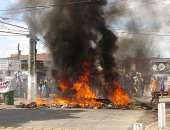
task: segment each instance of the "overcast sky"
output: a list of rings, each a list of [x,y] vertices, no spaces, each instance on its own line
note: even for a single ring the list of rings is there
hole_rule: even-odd
[[[29,48],[29,39],[25,36],[0,36],[0,57],[3,58],[1,57],[6,57],[10,55],[11,54],[17,53],[17,47],[18,43],[20,44],[20,48],[22,52],[20,53],[24,54],[28,54]],[[17,1],[18,0],[0,0],[0,8],[1,10],[6,9],[8,9],[11,4]],[[5,22],[16,24],[21,26],[25,26],[26,28],[26,25],[22,22],[17,19],[18,18],[12,18],[15,20],[5,20]],[[38,53],[45,52],[46,52],[46,50],[44,46],[38,43]],[[16,30],[17,29],[18,31],[18,28],[11,28],[11,26],[4,26],[4,24],[0,24],[0,30],[6,30],[6,28],[8,28]],[[12,17],[8,15],[7,15],[2,12],[0,12],[0,17]],[[0,33],[0,35],[5,35],[2,33]]]
[[[170,31],[170,26],[169,28],[170,22],[170,11],[169,7],[170,3],[168,0],[164,0],[164,1],[160,3],[160,0],[150,0],[149,6],[146,4],[149,4],[145,2],[144,1],[142,5],[137,2],[134,2],[137,0],[128,0],[130,1],[129,6],[133,12],[133,17],[137,19],[139,19],[139,26],[140,26],[145,29],[143,30],[154,31],[158,32],[169,33]],[[22,54],[28,54],[29,43],[29,39],[24,36],[17,36],[19,37],[13,36],[0,36],[0,47],[1,45],[0,53],[0,57],[4,57],[8,56],[12,53],[17,53],[17,44],[20,43]],[[153,36],[153,41],[150,42],[154,43],[153,49],[155,47],[157,51],[157,55],[161,55],[163,57],[170,57],[170,36]],[[11,4],[18,1],[16,0],[0,0],[0,9],[8,9],[10,4]],[[7,20],[5,21],[23,26],[27,26],[24,23],[16,20]],[[161,26],[161,28],[153,30],[153,28],[149,28],[149,24],[153,22],[153,21],[159,26]],[[156,12],[152,12],[152,10],[151,9],[150,13],[155,13],[154,15],[149,15],[147,11],[145,10],[145,6],[147,6],[155,9]],[[39,44],[38,47],[38,52],[45,52],[46,50],[43,45]],[[122,23],[124,22],[116,22],[120,25],[114,25],[116,26],[123,29],[123,30],[127,28]],[[12,17],[7,15],[0,11],[0,17]],[[0,23],[0,30],[4,29],[4,25]],[[128,15],[125,17],[127,18],[130,16]],[[113,0],[111,1],[115,1],[117,0]],[[1,32],[0,35],[2,34]]]

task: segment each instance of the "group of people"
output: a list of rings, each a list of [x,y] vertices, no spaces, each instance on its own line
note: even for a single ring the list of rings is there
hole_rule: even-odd
[[[54,82],[52,81],[54,80],[40,80],[38,89],[39,97],[48,98],[50,94],[52,94],[56,93],[56,87]]]
[[[166,85],[164,84],[166,84],[164,78],[162,77],[153,77],[155,76],[151,77],[150,88],[152,96],[151,103],[151,104],[156,103],[160,102],[159,101],[159,96],[163,96],[166,86],[165,88]]]
[[[131,96],[135,96],[140,97],[144,95],[144,90],[146,82],[146,81],[143,77],[142,73],[136,72],[130,72],[132,73],[125,74],[121,76],[120,81],[121,84],[125,91],[126,90],[129,94]]]
[[[121,84],[125,91],[126,90],[129,94],[131,96],[141,97],[144,96],[152,96],[151,103],[151,104],[160,102],[159,101],[159,96],[163,96],[165,91],[169,93],[167,93],[170,97],[170,85],[168,86],[167,78],[166,80],[165,77],[157,76],[149,76],[147,77],[142,74],[143,73],[136,72],[132,72],[121,76],[120,81]]]
[[[156,78],[157,77],[152,77],[151,80],[150,86],[151,92],[153,92],[157,91],[161,93],[162,95],[165,90],[165,81],[162,77],[158,77]]]
[[[148,97],[152,96],[151,104],[153,103],[157,103],[159,100],[159,96],[163,95],[163,94],[165,90],[167,91],[169,91],[169,96],[170,94],[170,85],[168,90],[167,89],[166,85],[167,87],[166,79],[162,77],[151,76],[147,76],[139,72],[129,72],[131,73],[123,74],[121,75],[119,81],[121,84],[123,88],[127,93],[128,91],[129,96],[133,97],[136,96],[134,97],[150,96]],[[52,80],[40,80],[38,89],[39,95],[40,97],[44,98],[48,98],[50,94],[56,94],[58,89],[57,88],[56,83]]]

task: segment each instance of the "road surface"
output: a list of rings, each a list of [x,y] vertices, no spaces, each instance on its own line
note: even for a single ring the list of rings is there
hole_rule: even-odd
[[[76,129],[85,130],[129,130],[133,123],[137,122],[141,122],[147,124],[148,124],[155,121],[156,119],[156,113],[150,110],[149,111],[139,110],[124,110],[102,109],[98,110],[92,109],[42,109],[19,109],[11,108],[9,109],[4,109],[0,110],[0,127],[30,127],[38,129],[39,128],[62,128],[74,130]]]

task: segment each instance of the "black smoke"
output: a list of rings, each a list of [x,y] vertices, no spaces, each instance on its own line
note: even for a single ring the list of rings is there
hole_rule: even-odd
[[[53,63],[52,68],[53,76],[56,80],[57,77],[67,79],[71,81],[76,79],[81,75],[83,71],[82,65],[85,61],[89,63],[91,76],[95,75],[96,71],[100,71],[106,81],[111,81],[117,77],[117,73],[115,71],[116,64],[114,58],[114,54],[117,49],[116,43],[117,39],[116,35],[107,27],[106,18],[110,22],[115,20],[119,15],[123,13],[124,8],[119,2],[110,0],[50,0],[46,1],[38,0],[19,0],[19,3],[13,6],[13,8],[25,7],[46,6],[50,8],[47,8],[31,10],[26,11],[23,15],[24,20],[27,22],[33,34],[37,35],[41,35],[44,39],[50,51]],[[49,6],[52,5],[52,7]]]
[[[117,37],[107,28],[106,23],[104,18],[103,7],[107,5],[107,0],[91,0],[83,2],[85,0],[56,0],[58,1],[53,3],[56,4],[61,5],[60,8],[55,8],[51,10],[49,14],[46,18],[47,27],[47,31],[44,37],[50,49],[53,59],[54,64],[54,68],[59,75],[63,75],[67,77],[70,77],[74,79],[80,75],[82,70],[81,67],[83,62],[87,62],[91,65],[90,71],[95,71],[95,64],[97,59],[99,64],[103,69],[104,76],[107,81],[114,79],[113,68],[116,66],[113,55],[117,48],[116,43]],[[68,5],[68,3],[78,3],[76,4]],[[100,34],[100,39],[99,37]]]

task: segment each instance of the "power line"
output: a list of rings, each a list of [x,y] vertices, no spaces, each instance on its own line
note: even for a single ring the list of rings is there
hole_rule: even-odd
[[[41,5],[39,6],[32,6],[28,7],[30,6],[26,7],[18,8],[14,9],[0,10],[0,12],[8,12],[12,13],[10,12],[15,13],[20,13],[20,11],[28,11],[39,10],[49,8],[53,8],[54,6],[55,5],[50,5],[46,6],[44,5],[45,6]],[[8,13],[7,13],[5,14],[10,14]]]
[[[18,21],[22,21],[22,20],[14,18],[8,17],[0,16],[0,19],[5,20],[11,20]]]
[[[69,2],[65,4],[60,4],[56,5],[56,4],[43,5],[31,6],[27,6],[19,8],[12,9],[0,10],[0,12],[9,12],[4,14],[5,15],[16,14],[21,13],[25,13],[25,11],[29,11],[27,12],[33,11],[52,8],[59,6],[63,6],[76,5],[91,3],[93,3],[92,0],[83,0],[85,1],[73,2]],[[150,1],[152,2],[148,2],[151,4],[156,4],[155,2],[157,1]],[[141,3],[144,5],[146,4],[147,5],[149,4],[145,2]],[[164,4],[166,3],[162,3],[160,4]],[[96,2],[99,0],[94,1]],[[115,4],[114,1],[113,4]],[[109,4],[111,4],[110,2]]]
[[[41,44],[46,47],[47,47],[47,45],[44,41],[39,38],[36,39],[39,41],[40,45]]]
[[[155,6],[156,5],[161,6],[168,5],[166,6],[170,5],[170,3],[160,3],[160,1],[150,1],[146,2],[138,3],[138,5],[136,5],[130,6],[131,9],[135,9],[143,7],[151,9],[149,8],[153,8],[154,7],[150,7],[154,5]],[[159,3],[158,4],[158,2],[159,2]]]
[[[18,28],[19,27],[20,29],[17,29],[17,30],[16,29],[6,28],[6,27],[4,29],[10,31],[24,32],[24,33],[28,33],[29,31],[28,28],[22,27],[23,26],[15,25],[15,24],[8,23],[0,20],[0,23],[16,27]],[[18,19],[10,18],[10,17],[2,17],[2,16],[0,16],[0,19],[2,19],[2,20],[15,20],[15,21],[20,21],[21,22],[21,20]],[[20,29],[24,29],[24,30],[20,30]],[[23,22],[23,21],[22,21]],[[3,29],[3,28],[2,28]],[[26,29],[27,29],[27,30]]]
[[[0,29],[0,33],[12,34],[16,34],[28,36],[29,34],[20,33],[18,32],[14,32],[1,30]]]
[[[19,11],[24,11],[22,10],[27,11],[31,11],[33,9],[37,10],[38,8],[38,10],[41,9],[48,8],[52,8],[58,6],[63,6],[76,5],[88,3],[92,3],[92,0],[82,0],[84,1],[73,2],[69,2],[65,4],[57,4],[59,5],[55,4],[43,5],[31,6],[27,6],[19,8],[12,9],[0,10],[2,12],[12,12],[10,11],[14,12]]]
[[[70,2],[69,2],[65,4],[55,4],[43,5],[31,6],[19,7],[21,8],[6,9],[0,10],[2,12],[16,12],[17,13],[19,11],[24,11],[22,10],[27,11],[31,11],[35,9],[36,10],[47,8],[51,8],[59,6],[63,6],[76,5],[88,3],[95,3],[91,1],[93,0],[82,0],[84,1]],[[157,4],[154,2],[158,2],[156,1],[150,1],[152,2],[148,2],[151,4]],[[142,4],[143,4],[146,5],[144,4],[148,5],[149,4],[146,2],[142,2]],[[98,2],[98,0],[94,1],[97,2]],[[162,3],[160,4],[164,4],[166,3]],[[114,1],[113,4],[115,4]],[[110,2],[109,5],[111,4]]]
[[[9,22],[5,22],[1,20],[0,19],[0,23],[12,26],[23,29],[30,30],[28,28],[14,24],[8,23]]]
[[[16,36],[16,37],[20,36],[24,36],[26,35],[16,34],[12,35],[11,33],[11,35],[7,34],[9,35],[4,34],[0,34],[0,36],[6,36],[7,37],[12,36]]]
[[[94,4],[94,2],[100,2],[100,0],[94,0],[96,1],[90,0],[83,0],[81,1],[74,2],[70,2],[63,4],[55,4],[43,5],[31,6],[27,6],[19,8],[9,9],[0,10],[0,12],[5,12],[4,16],[5,15],[8,15],[21,13],[25,13],[25,11],[31,12],[29,11],[35,11],[39,10],[52,8],[60,6],[68,6],[75,5],[90,4],[88,3]],[[114,4],[116,3],[114,2],[110,3],[109,4],[109,5]]]
[[[17,32],[29,33],[29,31],[19,30],[7,28],[0,28],[0,29],[5,30]]]
[[[169,37],[170,35],[170,33],[164,33],[160,32],[162,33],[158,32],[137,32],[123,31],[124,30],[120,31],[122,30],[118,31],[120,29],[114,29],[112,28],[111,30],[116,32],[117,33],[129,34],[138,35],[152,36],[163,36],[167,37],[165,36]]]

